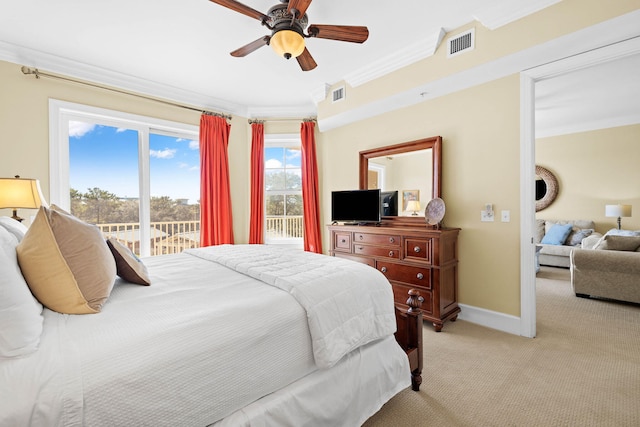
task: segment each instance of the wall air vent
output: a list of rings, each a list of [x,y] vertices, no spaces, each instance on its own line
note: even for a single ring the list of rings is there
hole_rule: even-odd
[[[346,87],[342,86],[333,90],[332,91],[332,103],[334,103],[343,100],[345,97],[345,88]]]
[[[455,56],[465,52],[473,50],[475,46],[475,29],[471,29],[463,33],[457,35],[447,40],[448,51],[447,52],[447,57]]]

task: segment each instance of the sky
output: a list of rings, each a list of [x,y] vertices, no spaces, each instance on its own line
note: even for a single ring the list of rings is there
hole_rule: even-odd
[[[115,194],[120,197],[138,197],[138,134],[135,130],[78,122],[69,122],[70,187],[81,192],[86,192],[88,188],[97,187]],[[189,203],[196,203],[200,199],[199,186],[200,173],[199,162],[199,141],[155,134],[150,134],[150,161],[151,197],[167,196],[173,199],[189,198]]]
[[[138,133],[134,130],[74,121],[69,121],[70,187],[84,193],[89,188],[97,187],[117,195],[122,198],[135,198],[139,197],[138,180]],[[200,174],[199,143],[195,140],[178,138],[170,136],[150,134],[150,167],[151,197],[167,196],[173,199],[188,199],[190,204],[197,203],[200,198],[199,185]],[[301,168],[300,149],[269,148],[265,148],[265,168],[281,168],[284,163],[288,167]]]

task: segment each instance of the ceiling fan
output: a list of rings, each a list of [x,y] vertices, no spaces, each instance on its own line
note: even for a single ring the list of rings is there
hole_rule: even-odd
[[[369,33],[366,26],[320,25],[312,24],[308,26],[308,19],[306,12],[312,0],[279,0],[283,4],[278,4],[270,8],[266,15],[235,0],[209,0],[212,2],[258,20],[271,31],[271,35],[264,36],[232,52],[231,55],[235,57],[243,57],[265,45],[269,45],[280,55],[288,59],[295,57],[303,71],[308,71],[316,68],[317,64],[305,46],[304,38],[312,37],[357,43],[362,43],[367,40]],[[303,31],[307,28],[307,34]]]

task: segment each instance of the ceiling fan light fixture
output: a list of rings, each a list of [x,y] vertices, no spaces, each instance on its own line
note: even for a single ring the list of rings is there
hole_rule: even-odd
[[[288,29],[284,29],[276,32],[271,37],[269,44],[278,55],[288,59],[297,57],[304,52],[305,46],[304,37],[296,31]]]

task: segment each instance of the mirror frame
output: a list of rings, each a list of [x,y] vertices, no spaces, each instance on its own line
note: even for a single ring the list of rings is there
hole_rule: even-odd
[[[535,167],[535,174],[541,178],[546,184],[546,192],[544,196],[539,200],[535,200],[535,211],[538,212],[545,209],[553,203],[557,196],[559,187],[557,179],[553,173],[549,170],[541,166],[537,165]]]
[[[368,163],[370,158],[389,156],[421,150],[428,149],[432,149],[432,193],[431,198],[441,197],[442,157],[442,136],[437,136],[428,138],[362,151],[359,152],[359,189],[368,189]]]

